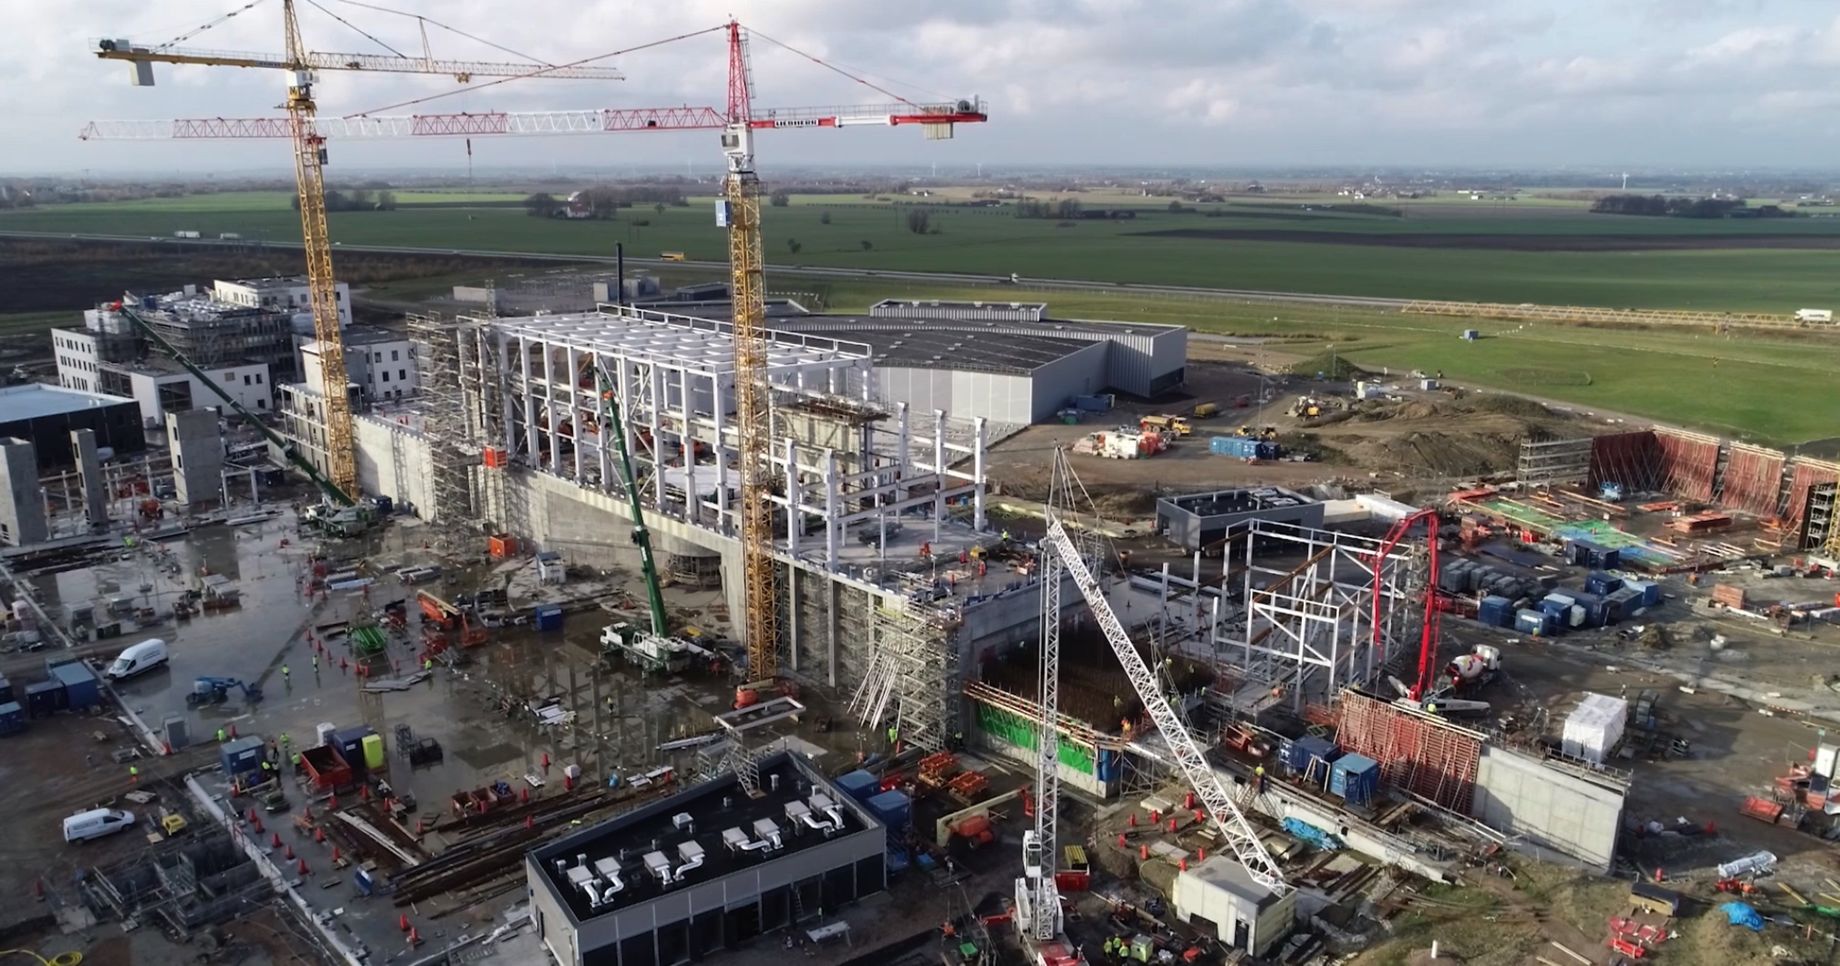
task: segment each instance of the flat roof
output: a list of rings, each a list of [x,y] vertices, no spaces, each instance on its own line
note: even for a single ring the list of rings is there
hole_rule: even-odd
[[[342,330],[342,344],[347,346],[412,341],[407,333],[379,326],[351,325]],[[302,351],[318,352],[319,339],[308,339],[302,346]]]
[[[1308,496],[1278,486],[1231,488],[1208,492],[1186,494],[1161,498],[1159,502],[1167,504],[1174,508],[1204,517],[1238,513],[1259,510],[1305,506],[1321,502]]]
[[[731,774],[692,787],[639,810],[615,818],[527,854],[579,923],[745,868],[773,861],[838,837],[878,827],[847,795],[789,753],[782,753],[759,763],[759,797],[749,797]],[[814,794],[830,797],[844,826],[827,834],[802,823],[795,828],[787,814],[787,805],[797,803],[805,807]],[[702,850],[702,862],[667,889],[647,865],[648,853],[661,853],[673,869],[686,863],[679,846],[692,842]],[[598,905],[572,880],[571,869],[595,870],[597,889],[609,883],[605,871],[616,869],[621,887]],[[767,848],[754,823],[771,820],[779,838],[779,848]],[[732,848],[726,841],[737,828],[753,846],[746,849]],[[819,811],[813,817],[828,822],[831,817]],[[688,815],[689,825],[680,825],[679,815]]]
[[[134,400],[124,397],[88,392],[45,384],[30,384],[19,386],[0,388],[0,421],[12,421],[64,414],[122,404],[135,405]]]
[[[651,359],[677,365],[701,374],[733,373],[735,352],[731,323],[725,318],[685,315],[647,309],[608,306],[599,311],[493,319],[488,324],[497,331],[635,359]],[[870,347],[859,340],[788,331],[775,318],[769,330],[768,369],[821,365],[853,365],[870,355]]]
[[[1277,899],[1276,895],[1269,889],[1255,881],[1237,859],[1227,854],[1216,854],[1180,873],[1189,876],[1199,883],[1220,890],[1252,904],[1254,908],[1262,910]]]
[[[1049,335],[983,331],[984,323],[878,318],[859,316],[816,315],[773,319],[773,326],[781,330],[848,337],[870,345],[875,366],[984,371],[1005,374],[1026,374],[1091,346],[1093,341]],[[1003,323],[1008,326],[1047,327],[1039,323]]]

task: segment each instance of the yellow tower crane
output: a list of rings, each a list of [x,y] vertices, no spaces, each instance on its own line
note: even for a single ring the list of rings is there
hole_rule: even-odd
[[[317,109],[312,90],[317,69],[449,75],[464,83],[476,76],[619,80],[622,74],[611,68],[573,65],[563,66],[436,59],[426,45],[426,20],[419,18],[423,25],[424,57],[314,52],[305,49],[293,0],[281,0],[285,50],[282,55],[180,48],[169,45],[142,48],[124,40],[103,39],[95,52],[100,59],[131,62],[137,86],[152,86],[152,63],[279,69],[290,73],[285,106],[293,149],[310,304],[324,388],[327,474],[333,486],[350,501],[358,496],[351,407],[344,389],[348,382],[325,203],[324,168],[328,160],[325,141],[314,125]]]

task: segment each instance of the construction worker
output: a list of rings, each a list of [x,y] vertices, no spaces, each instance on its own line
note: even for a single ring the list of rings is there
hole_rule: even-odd
[[[220,744],[225,742],[227,738],[226,732],[224,728],[220,727],[216,731],[216,739]]]
[[[283,732],[278,735],[278,747],[285,750],[290,744],[290,739],[287,733]]]
[[[301,770],[301,764],[302,760],[299,752],[293,752],[290,761],[292,769],[297,773]]]
[[[130,778],[131,784],[138,784],[139,770],[137,765],[131,764],[129,768]]]
[[[319,658],[316,652],[311,658],[312,669],[316,676],[319,672]]]
[[[887,735],[888,743],[892,746],[898,743],[899,737],[898,726],[894,725],[890,725],[887,729]]]
[[[1262,795],[1265,791],[1265,785],[1266,781],[1265,770],[1262,764],[1255,767],[1255,777],[1257,793]]]
[[[285,683],[291,686],[291,676],[289,666],[283,664],[280,669],[282,675]]]
[[[430,657],[423,660],[423,670],[425,671],[432,672],[433,666],[432,658]]]

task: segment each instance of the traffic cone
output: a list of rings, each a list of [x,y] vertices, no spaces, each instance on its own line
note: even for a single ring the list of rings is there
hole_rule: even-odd
[[[1198,861],[1205,861],[1207,857],[1205,846],[1197,849],[1197,857]]]
[[[360,800],[367,803],[370,799],[370,790],[368,784],[360,787]]]
[[[264,829],[263,824],[258,816],[251,815],[251,829],[254,834],[259,835]]]
[[[1161,824],[1162,820],[1161,811],[1153,809],[1150,814],[1150,817],[1152,824]]]
[[[335,866],[339,864],[341,860],[341,851],[336,845],[332,847],[331,857],[331,861]]]
[[[316,843],[321,844],[325,843],[326,839],[325,831],[323,826],[315,826],[314,837]]]
[[[309,868],[304,858],[298,859],[296,870],[298,875],[304,876],[309,874]]]
[[[546,750],[541,756],[541,767],[546,770],[550,767],[551,763],[549,755]]]
[[[1186,858],[1182,858],[1178,860],[1178,867],[1179,871],[1188,871],[1188,862]]]
[[[418,836],[425,834],[424,821],[422,818],[418,817],[416,821],[415,834]]]
[[[253,824],[259,820],[256,808],[252,806],[247,811],[247,821]]]
[[[524,824],[525,830],[534,830],[535,826],[534,821],[534,815],[527,815]]]
[[[528,803],[529,799],[529,787],[526,786],[520,789],[520,802]]]
[[[236,739],[238,736],[237,729],[234,723],[230,723],[227,730],[228,736],[232,739]]]
[[[1127,847],[1127,838],[1125,833],[1119,833],[1117,837],[1117,843],[1119,847]]]
[[[411,928],[409,920],[405,912],[399,915],[399,930],[406,933]]]
[[[1177,830],[1177,819],[1172,817],[1168,822],[1166,828],[1168,832],[1174,834]]]
[[[173,753],[172,747],[170,741],[163,741],[162,743],[163,747],[163,756],[171,756]]]
[[[35,878],[34,883],[34,897],[39,901],[44,901],[45,897],[45,888],[42,878]]]
[[[1140,845],[1139,856],[1140,861],[1147,861],[1149,857],[1149,850],[1147,845]]]
[[[1195,809],[1193,815],[1195,822],[1200,823],[1205,822],[1205,812],[1201,809]]]
[[[339,807],[336,793],[329,795],[327,805],[328,810],[335,810]]]
[[[1132,812],[1128,818],[1128,826],[1134,828],[1138,825],[1137,816],[1135,812]]]
[[[1195,795],[1193,791],[1190,791],[1185,794],[1184,807],[1192,810],[1195,806]]]
[[[272,833],[271,844],[270,848],[280,848],[283,844],[278,832],[279,831]]]
[[[574,785],[574,781],[573,777],[565,775],[564,777],[565,785],[565,791],[572,791]]]
[[[285,847],[284,858],[288,860],[294,860],[296,856],[292,847],[290,844]]]
[[[409,931],[407,940],[410,947],[416,947],[420,945],[422,941],[419,935],[418,929],[412,925]]]

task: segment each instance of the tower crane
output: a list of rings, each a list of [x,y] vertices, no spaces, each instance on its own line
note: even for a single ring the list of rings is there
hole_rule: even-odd
[[[1210,819],[1250,878],[1280,897],[1291,890],[1259,836],[1232,799],[1184,719],[1170,703],[1155,671],[1147,665],[1110,605],[1099,582],[1064,523],[1061,514],[1051,509],[1047,516],[1047,530],[1042,542],[1044,559],[1053,556],[1075,584],[1187,782],[1194,788]],[[1056,474],[1071,479],[1071,469],[1065,467],[1065,452],[1056,451]],[[1044,598],[1050,591],[1044,583]],[[1049,663],[1044,653],[1044,667]]]
[[[983,104],[977,98],[926,104],[903,99],[808,54],[806,58],[892,98],[892,103],[839,108],[756,110],[747,32],[732,18],[726,25],[728,76],[726,108],[686,107],[519,113],[492,112],[327,119],[309,128],[321,148],[328,136],[359,138],[574,134],[719,129],[726,171],[716,222],[728,230],[741,501],[739,528],[743,553],[744,627],[750,682],[737,687],[735,705],[750,706],[778,677],[778,596],[776,566],[772,556],[773,518],[769,456],[771,408],[760,217],[760,181],[755,167],[753,133],[758,130],[832,130],[863,126],[919,126],[928,140],[951,139],[957,124],[987,122]],[[231,139],[297,136],[292,99],[289,118],[201,118],[166,121],[95,121],[79,135],[87,139]],[[248,66],[267,66],[262,57],[215,55],[209,62]],[[584,67],[527,70],[531,76],[573,76]],[[318,55],[328,67],[346,55]],[[355,60],[350,69],[381,69]],[[309,233],[309,266],[315,262]],[[142,60],[170,60],[142,53]],[[350,452],[348,414],[345,453]],[[329,248],[321,252],[329,267]]]
[[[325,136],[318,130],[313,86],[318,69],[450,75],[462,82],[481,76],[618,80],[622,75],[613,68],[446,60],[434,58],[424,46],[424,57],[312,52],[304,47],[294,0],[281,0],[285,52],[279,55],[181,48],[170,45],[138,46],[126,40],[105,39],[97,43],[96,57],[133,63],[137,86],[152,85],[151,65],[157,63],[277,69],[288,73],[286,133],[292,141],[310,305],[323,379],[328,476],[333,487],[352,498],[358,493],[351,408],[344,387],[348,384],[325,205],[324,167],[328,160]]]

